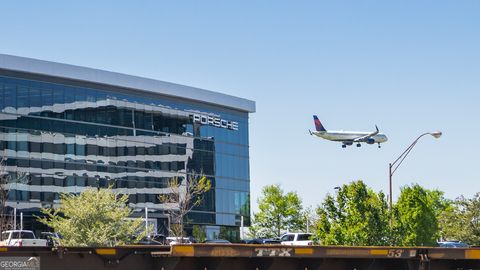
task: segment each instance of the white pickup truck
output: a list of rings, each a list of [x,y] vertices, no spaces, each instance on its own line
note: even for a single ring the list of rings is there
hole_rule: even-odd
[[[282,245],[292,245],[296,246],[309,245],[313,245],[313,241],[311,240],[310,239],[312,235],[313,234],[307,233],[285,233],[280,239]]]
[[[47,240],[43,239],[37,239],[32,231],[26,230],[10,230],[2,232],[1,236],[2,241],[0,241],[0,246],[14,246],[19,247],[26,246],[30,246],[47,247]]]

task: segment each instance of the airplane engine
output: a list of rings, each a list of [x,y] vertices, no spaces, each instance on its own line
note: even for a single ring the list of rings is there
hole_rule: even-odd
[[[367,144],[374,144],[375,143],[375,139],[371,138],[368,138],[366,141]]]

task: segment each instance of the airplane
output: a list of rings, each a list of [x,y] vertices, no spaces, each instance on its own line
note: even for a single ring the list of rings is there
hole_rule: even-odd
[[[378,143],[378,148],[382,148],[380,144],[385,142],[388,140],[387,136],[379,132],[378,126],[375,126],[377,131],[371,132],[361,132],[339,131],[330,131],[326,130],[316,115],[313,116],[315,125],[316,131],[309,131],[310,135],[314,135],[322,138],[328,140],[333,141],[342,142],[342,149],[355,143],[357,147],[361,147],[361,143],[373,144]]]

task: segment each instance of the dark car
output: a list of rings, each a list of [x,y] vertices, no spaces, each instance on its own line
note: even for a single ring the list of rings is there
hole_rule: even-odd
[[[44,239],[47,240],[47,246],[52,247],[57,246],[59,245],[58,240],[60,237],[57,233],[53,232],[41,232],[39,236],[40,239]]]
[[[139,241],[137,244],[142,245],[165,245],[166,243],[166,237],[162,234],[158,234],[148,237],[146,237]]]
[[[256,238],[254,239],[247,239],[242,241],[243,243],[248,244],[281,244],[281,241],[277,239],[270,239]]]
[[[469,245],[463,242],[459,241],[441,241],[443,242],[438,242],[438,246],[440,247],[449,248],[468,248],[469,246]]]
[[[281,240],[277,239],[263,239],[263,244],[281,244]]]
[[[231,242],[227,240],[223,239],[209,239],[211,240],[207,240],[203,243],[210,244],[231,244]]]
[[[240,241],[242,242],[240,243],[247,244],[256,244],[255,240],[257,239],[244,239]]]

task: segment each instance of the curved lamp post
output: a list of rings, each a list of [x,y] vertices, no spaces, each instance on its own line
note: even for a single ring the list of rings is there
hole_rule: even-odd
[[[443,132],[437,131],[433,132],[429,132],[422,134],[417,138],[415,139],[411,145],[407,147],[407,148],[394,162],[389,164],[389,205],[390,211],[392,208],[392,177],[393,175],[401,164],[411,151],[413,148],[422,137],[426,135],[430,135],[434,137],[434,138],[438,138],[441,137],[442,133]]]

